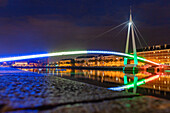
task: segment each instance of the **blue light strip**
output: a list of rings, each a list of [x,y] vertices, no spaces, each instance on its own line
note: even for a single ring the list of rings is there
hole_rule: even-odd
[[[66,52],[58,52],[52,53],[40,54],[32,55],[20,56],[10,57],[4,58],[0,58],[0,62],[14,61],[21,60],[29,59],[40,58],[46,57],[57,56],[73,55],[78,54],[87,54],[87,51],[70,51]]]

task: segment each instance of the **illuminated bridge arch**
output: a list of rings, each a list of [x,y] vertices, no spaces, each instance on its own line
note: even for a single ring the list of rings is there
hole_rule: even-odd
[[[124,53],[111,51],[95,50],[83,50],[81,51],[74,51],[58,52],[50,53],[40,54],[30,55],[20,56],[10,57],[4,58],[0,58],[0,62],[14,61],[21,60],[29,59],[40,58],[55,56],[60,56],[73,55],[88,54],[102,54],[113,55],[117,56],[130,58],[133,59],[134,57],[133,55]],[[139,57],[137,57],[138,60],[144,62],[154,65],[159,65],[159,64],[149,60]]]

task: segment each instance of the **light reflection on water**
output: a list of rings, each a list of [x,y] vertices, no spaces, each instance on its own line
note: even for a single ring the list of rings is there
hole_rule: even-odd
[[[102,83],[104,82],[117,83],[121,85],[124,84],[124,75],[126,74],[121,71],[112,71],[94,70],[82,70],[70,69],[66,69],[48,68],[44,68],[42,69],[23,69],[25,70],[33,72],[42,73],[40,74],[46,73],[50,76],[56,76],[67,77],[80,78],[84,78],[92,80],[96,80]],[[165,95],[170,92],[170,73],[161,73],[161,76],[157,79],[153,81],[152,81],[138,87],[144,88],[144,89],[147,93],[160,94],[161,94],[162,91],[164,96]],[[138,80],[140,80],[154,75],[156,75],[148,72],[140,72],[136,74],[135,74],[138,78]],[[129,81],[127,82],[133,82],[133,74],[127,74],[125,75],[130,75],[127,80]]]

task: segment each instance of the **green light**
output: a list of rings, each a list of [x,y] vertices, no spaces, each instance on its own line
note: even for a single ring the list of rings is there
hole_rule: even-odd
[[[124,65],[127,65],[128,59],[126,58],[124,58]]]
[[[145,79],[143,79],[137,82],[137,86],[139,86],[143,84],[145,84]],[[134,87],[134,83],[133,83],[126,85],[126,88],[129,89]]]
[[[137,55],[138,54],[134,54],[134,64],[138,65],[136,64],[138,64]]]
[[[130,84],[122,86],[116,87],[107,88],[110,90],[119,91],[121,91],[125,89],[129,89],[134,87],[134,83],[130,83]],[[142,85],[146,83],[154,80],[160,77],[158,76],[160,75],[156,75],[145,79],[143,79],[137,82],[137,87],[138,86]],[[135,80],[137,81],[137,79]]]
[[[165,72],[170,72],[170,70],[165,70]]]
[[[128,84],[127,77],[125,74],[124,79],[124,84]]]

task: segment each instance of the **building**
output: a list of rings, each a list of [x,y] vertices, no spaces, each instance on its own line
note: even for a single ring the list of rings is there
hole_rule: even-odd
[[[75,66],[75,60],[73,59],[63,59],[58,62],[58,66]]]
[[[112,55],[99,55],[98,58],[98,63],[97,61],[98,66],[124,66],[123,57],[120,57]]]
[[[158,45],[146,47],[141,49],[137,49],[137,55],[146,59],[162,64],[170,65],[170,45],[165,44],[163,45]]]
[[[124,57],[119,57],[111,55],[100,55],[96,56],[80,56],[75,59],[75,66],[122,66],[124,65],[123,58]]]
[[[87,66],[97,66],[97,56],[78,56],[80,57],[76,57],[75,62],[75,66],[84,66],[82,67]]]
[[[25,67],[29,66],[28,62],[14,62],[16,63],[12,64],[12,66]]]
[[[57,67],[59,63],[60,62],[49,62],[49,64],[47,64],[47,67]]]

